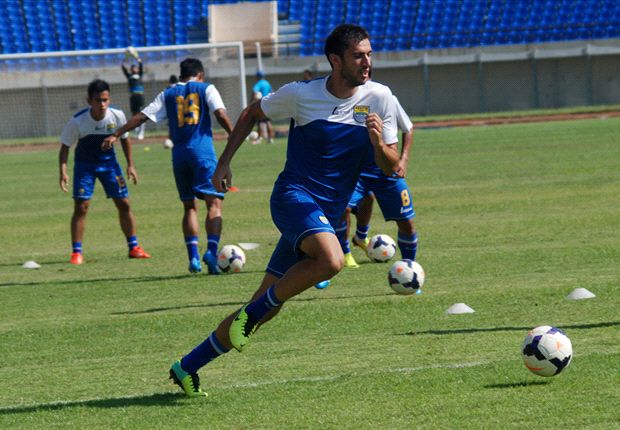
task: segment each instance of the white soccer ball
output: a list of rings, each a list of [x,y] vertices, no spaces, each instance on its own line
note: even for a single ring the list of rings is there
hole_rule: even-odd
[[[248,136],[248,139],[252,141],[254,141],[258,139],[259,137],[258,133],[255,131],[251,131]]]
[[[570,364],[572,356],[572,345],[570,340],[561,329],[550,326],[539,326],[528,332],[523,343],[522,350],[522,356],[526,367],[532,372],[538,375],[547,377],[556,375],[562,372]]]
[[[383,234],[379,234],[372,237],[367,246],[367,251],[368,257],[372,260],[376,262],[387,262],[395,255],[396,251],[396,245],[394,241],[390,236]]]
[[[241,248],[235,245],[224,245],[221,249],[218,255],[218,259],[217,260],[219,268],[224,272],[231,272],[236,273],[241,272],[245,264],[246,260],[245,254]]]
[[[406,295],[414,294],[419,292],[424,283],[425,277],[425,272],[421,265],[414,261],[405,259],[403,260],[398,260],[393,264],[388,273],[388,279],[389,285],[397,294]]]
[[[163,146],[165,149],[169,149],[173,148],[174,145],[172,141],[173,140],[166,138],[163,144]]]

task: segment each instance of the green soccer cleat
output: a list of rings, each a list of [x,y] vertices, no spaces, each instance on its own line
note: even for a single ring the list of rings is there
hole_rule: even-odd
[[[191,374],[182,369],[181,364],[181,360],[176,360],[170,368],[170,379],[172,379],[174,383],[180,386],[188,397],[206,397],[209,395],[200,389],[200,385],[199,376],[195,373]]]
[[[251,337],[258,327],[258,321],[253,320],[247,313],[246,309],[249,304],[245,304],[239,311],[234,320],[233,320],[229,329],[229,334],[230,340],[234,348],[240,352],[241,352],[249,342]]]
[[[357,236],[353,236],[352,241],[353,245],[358,247],[359,248],[368,256],[368,251],[367,247],[370,242],[370,240],[367,236],[365,239],[358,239]]]

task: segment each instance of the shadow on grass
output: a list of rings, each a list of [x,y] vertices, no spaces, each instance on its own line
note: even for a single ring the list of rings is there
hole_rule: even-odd
[[[132,397],[125,397],[101,399],[68,401],[45,403],[25,406],[3,407],[0,408],[0,415],[4,415],[62,410],[77,407],[102,408],[124,408],[134,406],[173,406],[182,401],[187,400],[187,397],[181,393],[158,393],[152,395]]]
[[[187,279],[189,277],[195,275],[186,274],[181,275],[159,276],[122,277],[98,278],[90,278],[70,280],[57,280],[45,282],[14,282],[0,283],[0,287],[19,286],[38,286],[69,285],[89,284],[95,282],[116,282],[120,281],[125,282],[132,282],[136,283],[145,282],[168,281],[173,280]]]
[[[114,312],[110,315],[122,315],[145,314],[172,311],[183,309],[202,308],[211,308],[223,306],[231,306],[235,305],[239,307],[248,302],[244,301],[234,301],[229,302],[208,303],[200,304],[190,304],[178,306],[162,307],[133,311]],[[363,295],[359,294],[347,296],[325,297],[313,297],[295,298],[288,301],[290,302],[296,302],[325,301],[343,300],[343,299],[379,297],[389,295],[392,293],[383,293],[381,294],[375,294]]]
[[[404,333],[404,335],[410,336],[431,334],[432,335],[441,335],[462,334],[486,332],[518,331],[523,332],[527,332],[533,328],[530,326],[517,327],[509,326],[507,327],[497,327],[475,328],[456,329],[438,330],[415,331]],[[608,322],[581,324],[563,325],[559,326],[562,330],[579,329],[587,329],[620,326],[620,321],[610,321]]]
[[[516,388],[534,386],[546,385],[550,383],[550,380],[538,380],[534,381],[525,381],[508,383],[494,384],[484,385],[484,388],[499,388],[503,389],[508,388]]]

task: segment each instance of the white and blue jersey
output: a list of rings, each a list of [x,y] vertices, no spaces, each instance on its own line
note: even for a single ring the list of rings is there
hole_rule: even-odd
[[[301,240],[311,234],[322,232],[334,232],[332,227],[342,216],[365,161],[374,153],[365,123],[368,113],[377,113],[383,119],[383,140],[387,143],[394,143],[398,141],[395,115],[391,92],[388,87],[371,81],[358,87],[354,95],[346,99],[337,98],[326,89],[327,78],[290,83],[260,100],[261,108],[267,116],[274,119],[291,118],[286,163],[274,186],[271,202],[272,218],[283,235],[266,270],[279,277],[300,258],[297,252]]]
[[[415,214],[410,191],[405,180],[395,175],[389,176],[385,175],[376,164],[373,157],[366,162],[363,168],[353,194],[348,205],[355,212],[357,205],[362,199],[370,194],[374,194],[381,209],[386,221],[392,220],[397,221],[414,218]],[[409,132],[413,126],[411,120],[398,101],[395,96],[393,97],[396,110],[396,117],[398,128],[404,133]]]
[[[91,198],[94,190],[95,178],[100,180],[108,197],[122,198],[127,196],[127,188],[113,148],[107,151],[101,149],[102,142],[108,136],[112,134],[126,122],[126,118],[122,110],[109,107],[103,119],[98,121],[91,116],[89,108],[79,111],[65,126],[61,135],[61,143],[69,147],[76,145],[75,153],[73,191],[73,197],[86,200]],[[121,138],[127,138],[127,132]]]
[[[219,109],[226,109],[221,97],[214,85],[204,82],[191,81],[182,82],[161,92],[142,112],[151,120],[155,122],[167,119],[170,137],[174,144],[172,151],[173,165],[177,187],[181,200],[186,201],[205,194],[223,197],[223,194],[216,191],[211,182],[211,177],[217,163],[217,159],[212,139],[211,113]]]

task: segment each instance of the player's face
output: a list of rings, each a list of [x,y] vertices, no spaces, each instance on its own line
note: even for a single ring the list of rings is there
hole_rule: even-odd
[[[349,46],[345,51],[342,60],[342,77],[352,86],[357,86],[362,85],[370,79],[372,62],[371,57],[372,50],[369,39],[364,39],[361,42],[354,46]]]
[[[95,117],[100,116],[104,114],[108,108],[110,103],[110,98],[109,91],[104,91],[100,93],[96,93],[93,97],[88,99],[88,102],[91,108],[91,112]]]

